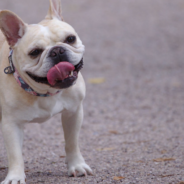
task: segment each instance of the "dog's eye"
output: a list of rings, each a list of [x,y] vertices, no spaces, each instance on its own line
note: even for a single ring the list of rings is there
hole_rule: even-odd
[[[75,42],[76,41],[76,37],[74,36],[69,36],[68,38],[67,36],[66,43],[71,44]]]
[[[33,57],[37,57],[39,54],[43,52],[43,50],[41,49],[36,49],[32,51],[28,54]]]

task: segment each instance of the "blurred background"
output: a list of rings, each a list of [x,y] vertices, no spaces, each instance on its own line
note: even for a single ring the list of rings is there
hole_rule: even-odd
[[[86,48],[84,69],[82,71],[87,87],[87,95],[84,103],[85,115],[80,137],[81,150],[87,162],[94,171],[94,175],[86,178],[67,178],[67,171],[64,161],[65,154],[64,149],[64,140],[61,128],[60,115],[56,116],[44,124],[39,125],[35,124],[27,126],[25,132],[24,154],[27,178],[28,183],[86,183],[117,183],[164,184],[169,183],[180,184],[184,179],[184,94],[184,0],[114,0],[96,1],[84,0],[70,1],[62,0],[64,20],[73,26],[81,38]],[[44,18],[48,10],[49,0],[1,0],[0,9],[8,9],[16,13],[26,22],[30,24],[39,22]],[[7,171],[7,161],[2,139],[0,139],[0,182],[4,178]]]

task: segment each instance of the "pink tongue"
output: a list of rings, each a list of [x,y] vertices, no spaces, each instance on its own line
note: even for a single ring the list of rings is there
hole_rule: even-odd
[[[49,83],[53,86],[57,81],[61,81],[68,77],[71,71],[74,71],[75,68],[71,63],[67,62],[60,62],[60,63],[56,65],[49,70],[47,74],[47,79]]]

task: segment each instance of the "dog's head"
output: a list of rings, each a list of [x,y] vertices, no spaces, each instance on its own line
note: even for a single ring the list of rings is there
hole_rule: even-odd
[[[41,93],[48,92],[52,92],[56,90],[69,87],[73,85],[77,79],[79,70],[82,68],[83,62],[83,56],[85,48],[76,32],[70,25],[63,21],[61,9],[61,4],[60,0],[50,0],[50,8],[48,14],[44,20],[38,24],[28,25],[23,22],[18,16],[11,12],[6,10],[0,12],[0,27],[6,38],[10,46],[13,50],[13,63],[15,67],[18,71],[23,79],[36,91]]]

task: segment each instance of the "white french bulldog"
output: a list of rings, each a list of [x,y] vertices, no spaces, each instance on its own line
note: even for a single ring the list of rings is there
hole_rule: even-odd
[[[92,174],[91,168],[86,164],[80,151],[78,141],[79,133],[83,119],[83,100],[85,96],[85,84],[80,71],[83,65],[83,56],[85,48],[74,29],[62,19],[61,4],[60,0],[50,0],[50,8],[48,14],[44,20],[38,24],[30,25],[25,24],[18,16],[11,12],[6,10],[0,12],[0,70],[0,105],[1,127],[8,156],[9,165],[9,169],[7,177],[1,184],[25,184],[24,162],[22,154],[23,134],[24,124],[31,122],[43,122],[58,113],[62,113],[62,122],[66,144],[65,148],[66,152],[66,160],[69,176],[76,176]]]

